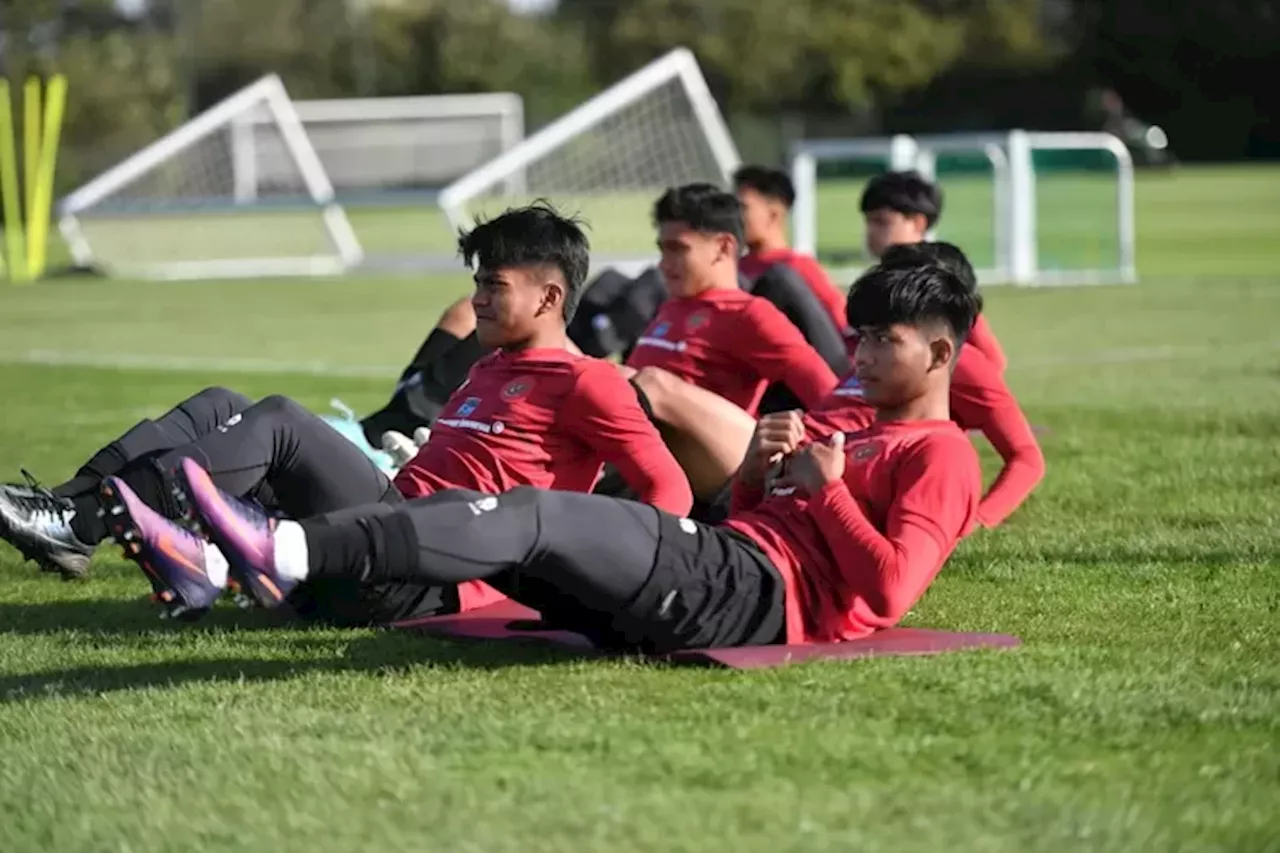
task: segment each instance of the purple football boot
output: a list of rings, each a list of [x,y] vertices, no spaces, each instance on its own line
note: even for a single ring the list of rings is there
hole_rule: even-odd
[[[203,616],[223,592],[209,580],[205,566],[205,542],[201,538],[158,513],[146,504],[120,479],[108,476],[101,485],[104,509],[103,517],[111,537],[124,548],[126,556],[138,564],[148,576],[156,593],[153,598],[165,605],[168,617],[193,621]]]
[[[278,576],[274,564],[274,533],[277,522],[256,505],[226,493],[217,487],[208,473],[193,459],[183,458],[178,469],[178,476],[195,521],[211,542],[218,546],[228,560],[230,573],[261,606],[271,608],[279,606],[296,585],[298,581]]]

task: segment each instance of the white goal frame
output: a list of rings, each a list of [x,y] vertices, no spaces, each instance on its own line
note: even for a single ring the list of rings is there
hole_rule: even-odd
[[[681,47],[673,50],[596,95],[496,158],[459,179],[442,190],[437,202],[454,230],[473,228],[475,223],[465,205],[491,187],[504,182],[508,187],[519,186],[522,172],[538,160],[575,137],[594,128],[612,115],[634,104],[646,95],[675,80],[681,83],[726,186],[741,163],[740,155],[718,106],[707,85],[694,55],[689,49]]]
[[[513,93],[491,93],[306,100],[294,101],[293,105],[305,128],[366,122],[419,121],[462,119],[489,119],[497,122],[499,151],[507,151],[524,139],[525,126],[524,105],[521,95]],[[236,200],[247,201],[256,198],[259,182],[259,164],[255,132],[257,128],[271,123],[274,117],[259,110],[250,114],[237,116],[232,125],[232,158]],[[522,188],[518,183],[510,188],[512,192],[520,192]]]
[[[807,140],[796,144],[791,151],[791,173],[797,196],[792,216],[794,248],[814,255],[817,248],[817,163],[821,160],[882,162],[892,170],[915,169],[933,180],[937,154],[957,152],[982,153],[991,165],[994,184],[995,268],[977,271],[982,283],[1006,283],[1033,286],[1134,283],[1138,280],[1136,264],[1135,189],[1134,165],[1131,154],[1120,139],[1108,133],[1036,132],[1013,130],[1006,133],[951,134],[853,139]],[[1035,150],[1098,150],[1110,153],[1116,160],[1116,204],[1119,262],[1115,268],[1095,270],[1041,270],[1037,242]]]
[[[285,145],[296,162],[312,202],[334,249],[334,255],[301,257],[217,258],[150,264],[128,269],[130,273],[163,280],[341,274],[363,261],[363,250],[342,207],[334,199],[334,190],[279,76],[272,73],[227,98],[165,136],[148,145],[65,197],[58,205],[59,228],[77,265],[93,266],[97,256],[81,229],[80,215],[158,165],[263,105],[279,127]]]

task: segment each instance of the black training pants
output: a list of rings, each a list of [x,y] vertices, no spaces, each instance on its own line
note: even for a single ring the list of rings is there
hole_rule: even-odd
[[[183,457],[196,460],[223,490],[295,516],[309,516],[377,502],[400,503],[404,498],[361,450],[318,417],[288,397],[270,396],[256,403],[237,393],[214,387],[188,399],[154,422],[145,420],[96,455],[65,488],[75,485],[80,491],[71,495],[78,512],[73,523],[84,542],[100,542],[108,536],[105,525],[95,514],[102,504],[97,484],[109,474],[122,478],[147,504],[174,519],[181,511],[172,493],[174,471]],[[355,582],[338,580],[302,585],[289,599],[299,615],[347,624],[371,624],[456,609],[456,592],[414,583],[386,584],[367,587]]]
[[[586,634],[601,646],[661,653],[678,649],[765,644],[779,641],[784,634],[784,588],[777,571],[752,542],[734,533],[675,517],[642,504],[595,495],[548,491],[522,487],[496,497],[467,490],[448,491],[393,507],[375,507],[343,513],[342,517],[305,521],[313,577],[357,577],[372,582],[400,580],[442,585],[482,579],[519,601],[538,610],[554,625]]]

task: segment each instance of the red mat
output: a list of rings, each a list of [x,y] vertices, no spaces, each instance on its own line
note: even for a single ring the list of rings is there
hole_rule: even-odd
[[[1016,637],[997,634],[961,633],[911,628],[891,628],[859,640],[840,643],[766,646],[676,652],[661,659],[672,663],[742,669],[766,668],[817,659],[849,659],[909,655],[929,655],[975,648],[1006,648],[1019,646],[1022,642]],[[588,654],[597,652],[584,636],[565,631],[539,630],[529,623],[538,620],[538,613],[509,599],[469,613],[433,617],[397,623],[393,626],[441,636],[480,639],[537,641]]]

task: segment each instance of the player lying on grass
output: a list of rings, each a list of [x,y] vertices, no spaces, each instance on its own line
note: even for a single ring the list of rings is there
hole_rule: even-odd
[[[448,306],[402,374],[387,405],[358,421],[365,442],[372,449],[387,449],[386,437],[390,433],[398,439],[413,436],[424,427],[430,427],[476,363],[492,350],[481,342],[477,329],[477,321],[471,297],[465,297]],[[582,352],[571,339],[566,338],[565,349],[580,356]]]
[[[1043,478],[1045,467],[1042,451],[1026,418],[1000,372],[982,351],[965,344],[960,351],[950,385],[950,415],[963,429],[981,431],[1003,459],[1003,467],[981,501],[978,518],[982,526],[993,527],[1001,523],[1026,499]],[[700,501],[697,512],[702,519],[716,519],[726,512],[724,487],[741,464],[756,425],[747,412],[719,396],[675,380],[659,381],[659,376],[649,376],[646,388],[649,405],[662,411],[682,412],[680,438],[666,437],[669,443],[681,447],[680,460]],[[838,431],[858,431],[873,420],[876,410],[864,397],[864,390],[855,371],[844,378],[840,385],[803,415],[806,434],[816,441]],[[889,247],[880,266],[907,269],[922,266],[939,266],[977,292],[976,276],[966,257],[957,247],[946,243],[913,243]],[[850,299],[848,321],[855,328],[862,325],[854,302]]]
[[[873,258],[879,259],[893,246],[915,244],[926,241],[928,233],[937,226],[942,216],[944,196],[939,186],[914,171],[900,171],[880,174],[870,180],[864,189],[860,202],[864,223],[866,248]],[[1002,373],[1007,363],[1003,350],[984,316],[980,316],[965,343],[983,352]],[[850,339],[848,343],[850,354],[856,342]]]
[[[661,383],[680,382],[703,388],[728,400],[750,414],[755,412],[769,383],[782,383],[807,405],[818,402],[837,385],[837,376],[774,305],[739,288],[737,264],[742,240],[741,205],[733,195],[703,183],[671,189],[658,200],[653,211],[661,254],[660,268],[671,296],[639,339],[623,369],[646,400],[645,405],[662,427],[669,446],[685,468],[699,465],[697,454],[690,456],[682,441],[690,412],[675,406],[664,406],[647,395]]]
[[[761,166],[748,165],[741,168],[734,175],[735,190],[743,209],[744,234],[748,252],[740,259],[739,270],[750,279],[755,280],[775,265],[782,264],[796,271],[823,305],[836,329],[843,330],[845,323],[845,294],[834,285],[816,258],[790,249],[788,235],[788,219],[795,200],[795,189],[786,172]]]
[[[521,488],[497,496],[452,489],[399,505],[373,504],[334,516],[281,521],[219,489],[194,460],[184,460],[180,480],[202,530],[226,555],[231,571],[264,606],[276,606],[299,584],[320,578],[449,584],[482,579],[539,612],[554,626],[587,634],[601,646],[644,651],[854,639],[896,623],[922,595],[975,518],[980,485],[978,458],[968,438],[948,416],[948,385],[958,348],[981,306],[977,292],[938,267],[872,270],[855,283],[850,300],[863,324],[855,364],[868,400],[877,410],[876,421],[865,431],[807,443],[797,414],[779,413],[761,421],[735,486],[733,516],[714,528],[645,505],[602,496]],[[118,532],[134,558],[161,582],[212,602],[217,586],[203,580],[207,551],[203,539],[154,512],[117,477],[104,483]]]
[[[183,509],[172,494],[172,472],[182,458],[200,460],[224,489],[285,513],[308,516],[376,502],[390,505],[453,487],[496,493],[522,485],[587,491],[607,460],[645,500],[672,513],[687,513],[692,500],[686,480],[637,402],[634,392],[612,364],[571,354],[564,349],[566,317],[571,315],[587,269],[587,241],[576,224],[541,206],[510,211],[462,236],[458,245],[468,265],[477,260],[474,302],[481,342],[497,351],[476,363],[465,386],[451,397],[422,451],[397,475],[394,486],[355,448],[295,402],[274,396],[255,404],[225,392],[206,392],[173,412],[199,410],[204,433],[179,446],[168,431],[141,424],[95,456],[78,474],[71,500],[31,489],[0,488],[0,530],[11,543],[45,557],[87,553],[107,535],[107,519],[99,518],[101,480],[111,474],[165,516],[178,517]],[[475,607],[496,599],[496,593],[478,582],[443,588],[414,583],[373,586],[330,581],[300,586],[289,601],[300,613],[341,622],[375,622]],[[203,558],[217,588],[224,584],[219,554],[212,550]],[[171,603],[175,611],[189,606],[180,597]],[[149,444],[134,439],[152,433]],[[172,412],[158,423],[176,420]]]
[[[707,388],[754,413],[772,380],[803,400],[818,401],[835,386],[837,376],[774,305],[740,288],[737,263],[743,238],[741,203],[732,195],[704,183],[671,189],[655,203],[653,217],[658,229],[661,273],[670,296],[638,339],[623,368],[638,390],[642,404],[662,429],[664,438],[690,478],[699,499],[710,499],[716,491],[699,490],[698,484],[706,480],[703,448],[684,438],[699,427],[688,422],[697,412],[664,401],[680,402],[679,395],[665,392],[668,386]],[[598,490],[608,494],[629,494],[613,477],[605,477]]]

